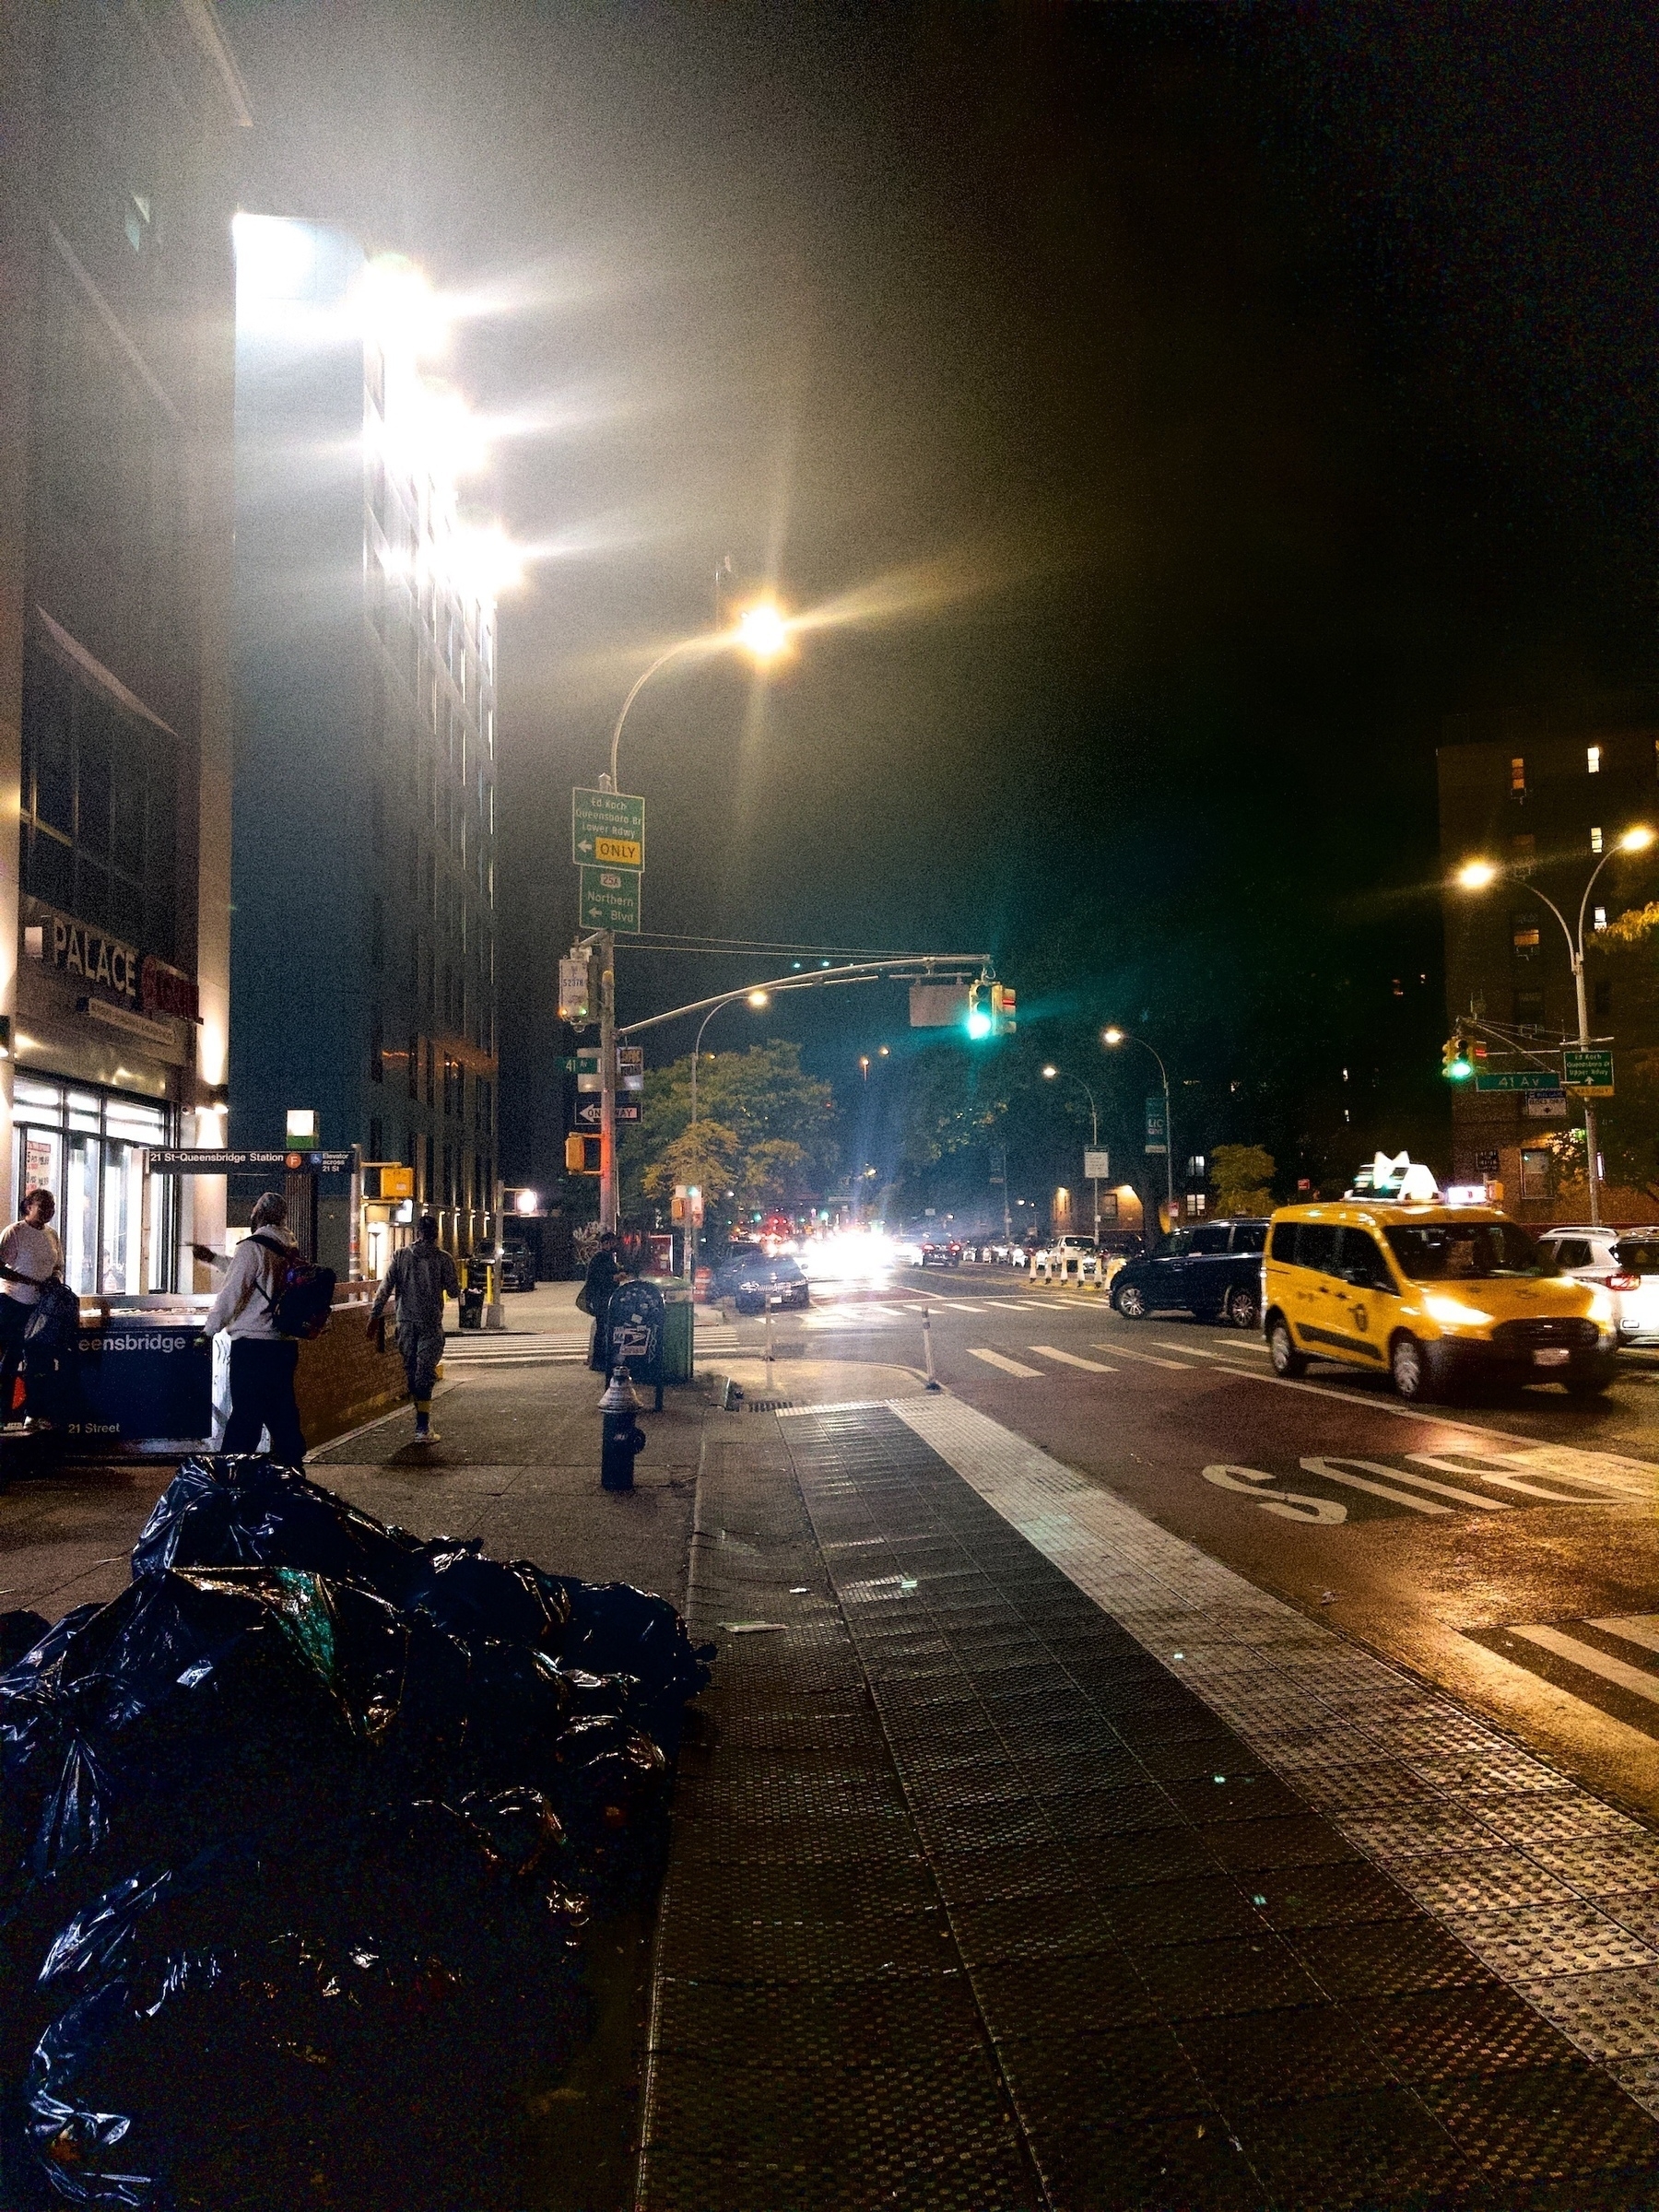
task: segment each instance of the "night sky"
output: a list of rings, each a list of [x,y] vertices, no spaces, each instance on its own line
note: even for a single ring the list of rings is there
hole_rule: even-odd
[[[1632,5],[1100,6],[335,6],[226,0],[257,119],[242,150],[245,206],[340,221],[473,300],[452,366],[475,406],[504,421],[485,497],[537,558],[501,613],[500,901],[503,1160],[510,1180],[546,1174],[558,1133],[537,1110],[556,1038],[551,967],[574,924],[568,789],[597,779],[616,705],[653,651],[712,621],[716,563],[829,618],[762,690],[729,661],[665,672],[630,717],[621,781],[649,802],[645,920],[653,929],[829,944],[992,950],[1022,995],[1021,1054],[1093,1070],[1101,1019],[1143,1025],[1193,1087],[1185,1117],[1206,1137],[1258,1138],[1311,1167],[1399,1130],[1433,1143],[1441,1001],[1432,752],[1448,712],[1562,701],[1650,681],[1654,659],[1655,11]],[[873,1040],[910,1052],[899,994],[868,992],[767,1018],[843,1090]],[[623,1018],[764,972],[767,965],[624,955]],[[1052,1088],[1030,1111],[1031,1168],[1040,1168]],[[737,1044],[753,1017],[731,1012],[708,1041]],[[1125,1112],[1145,1087],[1106,1080]]]

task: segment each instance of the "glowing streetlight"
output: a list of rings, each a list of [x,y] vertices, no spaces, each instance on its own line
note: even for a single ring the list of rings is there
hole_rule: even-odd
[[[1108,1027],[1102,1033],[1102,1041],[1107,1046],[1114,1047],[1124,1041],[1124,1032],[1115,1027]]]
[[[1101,1031],[1101,1041],[1107,1047],[1115,1048],[1126,1042],[1137,1045],[1150,1054],[1159,1068],[1164,1101],[1164,1141],[1166,1166],[1166,1209],[1171,1229],[1176,1225],[1173,1200],[1173,1140],[1170,1083],[1167,1068],[1160,1056],[1145,1040],[1124,1030],[1118,1025],[1110,1025]]]
[[[742,611],[735,628],[735,641],[761,665],[777,657],[788,645],[790,633],[788,623],[781,609],[772,602],[759,602]]]
[[[1466,861],[1454,878],[1460,888],[1474,892],[1485,890],[1502,877],[1520,883],[1552,912],[1564,932],[1575,990],[1581,1051],[1590,1045],[1589,1018],[1584,970],[1584,929],[1591,891],[1602,870],[1616,853],[1641,853],[1653,844],[1656,833],[1650,825],[1636,823],[1621,833],[1592,871],[1584,886],[1578,912],[1576,933],[1564,913],[1530,877],[1480,857]],[[1601,1224],[1597,1134],[1594,1104],[1587,1097],[1583,1101],[1589,1218],[1593,1227]]]
[[[747,1003],[752,1009],[762,1010],[771,1003],[770,994],[764,990],[757,989],[747,993]]]

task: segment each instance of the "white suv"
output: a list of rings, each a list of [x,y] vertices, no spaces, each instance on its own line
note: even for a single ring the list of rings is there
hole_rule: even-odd
[[[1618,1335],[1622,1343],[1659,1339],[1659,1229],[1616,1230],[1581,1225],[1553,1225],[1539,1233],[1539,1244],[1560,1274],[1602,1285],[1616,1293]]]

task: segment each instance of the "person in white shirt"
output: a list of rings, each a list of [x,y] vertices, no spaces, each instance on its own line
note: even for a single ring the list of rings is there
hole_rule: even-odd
[[[296,1242],[287,1228],[288,1206],[280,1194],[268,1191],[254,1204],[249,1234],[238,1246],[223,1282],[203,1323],[210,1336],[223,1328],[229,1337],[231,1409],[221,1447],[227,1453],[257,1452],[262,1430],[269,1430],[271,1456],[283,1465],[301,1466],[306,1448],[295,1398],[294,1382],[300,1350],[298,1339],[281,1336],[274,1318],[278,1271],[284,1253]]]
[[[59,1241],[48,1226],[55,1212],[55,1199],[49,1190],[38,1186],[26,1193],[21,1218],[0,1235],[0,1277],[7,1286],[0,1295],[0,1425],[9,1424],[17,1373],[24,1353],[24,1332],[44,1286],[62,1272],[62,1254]]]

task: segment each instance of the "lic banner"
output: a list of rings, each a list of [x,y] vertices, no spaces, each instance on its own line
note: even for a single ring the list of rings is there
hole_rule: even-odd
[[[1161,1096],[1150,1096],[1146,1100],[1146,1135],[1145,1150],[1147,1155],[1165,1155],[1168,1149],[1168,1135],[1165,1101]]]

